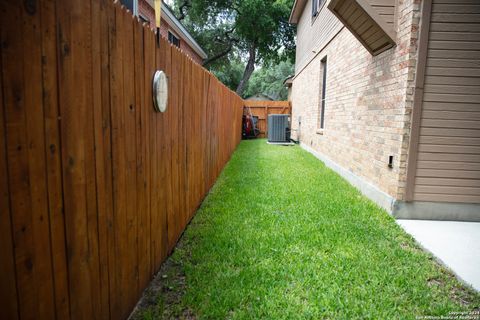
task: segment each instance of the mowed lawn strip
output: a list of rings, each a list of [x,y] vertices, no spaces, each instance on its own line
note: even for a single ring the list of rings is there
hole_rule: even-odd
[[[395,223],[394,219],[313,156],[297,146],[291,147],[268,145],[264,139],[242,142],[185,232],[181,241],[159,276],[165,279],[165,286],[155,299],[156,304],[141,311],[143,319],[167,317],[218,319],[412,319],[421,316],[438,316],[461,311],[479,311],[480,295],[462,284],[430,255],[421,250],[407,234]]]

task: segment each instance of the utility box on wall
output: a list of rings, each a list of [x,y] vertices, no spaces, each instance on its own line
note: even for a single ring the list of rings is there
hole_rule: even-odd
[[[290,141],[290,136],[289,119],[290,115],[280,114],[269,114],[268,117],[268,142],[279,143],[285,143]]]

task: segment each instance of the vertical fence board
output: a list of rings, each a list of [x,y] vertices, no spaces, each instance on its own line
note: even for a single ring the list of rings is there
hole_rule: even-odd
[[[124,199],[125,187],[123,138],[121,135],[124,130],[122,123],[123,81],[123,53],[121,45],[121,39],[123,35],[121,25],[122,21],[122,16],[118,1],[114,8],[114,19],[110,35],[111,46],[110,49],[110,105],[111,123],[112,163],[112,181],[113,203],[113,216],[112,221],[114,233],[113,236],[113,244],[114,258],[110,263],[115,266],[114,273],[110,275],[111,297],[111,317],[120,318],[122,306],[125,301],[121,281],[125,266],[122,263],[122,254],[124,250],[122,241],[125,235],[123,219],[125,206]]]
[[[127,168],[125,150],[125,105],[123,92],[125,84],[123,80],[124,68],[125,63],[123,46],[127,40],[124,37],[124,14],[122,9],[118,3],[116,3],[115,10],[115,35],[111,53],[111,99],[112,133],[113,173],[114,215],[115,241],[115,263],[117,267],[115,278],[115,293],[116,305],[114,306],[116,318],[121,318],[125,317],[124,306],[128,304],[128,293],[125,289],[128,283],[127,248],[127,244],[126,197],[127,190],[126,181],[126,172]]]
[[[148,278],[152,278],[154,271],[154,247],[152,235],[153,228],[152,225],[152,214],[155,204],[153,198],[155,193],[153,182],[153,162],[151,158],[154,149],[151,142],[153,138],[152,127],[153,129],[152,120],[154,113],[152,101],[152,88],[151,84],[153,73],[153,55],[154,37],[149,27],[144,26],[144,82],[145,86],[143,91],[145,99],[144,121],[145,127],[146,125],[144,139],[146,147],[146,156],[145,160],[147,184],[146,183],[147,201],[147,220],[148,224],[145,228],[145,231],[148,243]]]
[[[110,315],[109,284],[109,253],[108,242],[109,230],[108,225],[111,218],[111,170],[109,158],[110,151],[109,110],[108,47],[109,42],[108,33],[109,23],[107,13],[109,11],[108,2],[104,0],[92,0],[92,80],[94,137],[95,149],[95,172],[97,203],[98,231],[98,269],[99,287],[98,289],[100,308],[98,312],[99,318],[108,319]]]
[[[159,156],[160,153],[159,148],[159,140],[162,138],[157,135],[159,125],[158,120],[153,109],[151,109],[150,124],[151,122],[150,134],[151,142],[150,140],[151,148],[151,170],[152,187],[151,192],[152,196],[151,219],[151,228],[152,250],[151,254],[152,262],[152,269],[154,273],[159,268],[158,253],[161,249],[161,237],[158,228],[160,217],[158,213],[161,209],[161,204],[159,196],[158,196],[161,191],[161,186],[159,164],[160,159]],[[150,83],[156,68],[156,36],[152,34],[151,55],[150,65],[151,74],[149,78]],[[152,96],[153,92],[149,95]]]
[[[178,123],[178,136],[177,136],[179,148],[178,153],[179,160],[178,171],[177,169],[179,182],[178,190],[179,198],[179,208],[177,230],[175,238],[175,242],[177,242],[186,223],[187,198],[186,175],[186,119],[189,115],[185,112],[187,100],[184,89],[190,76],[188,68],[188,57],[184,55],[176,48],[175,49],[176,53],[182,66],[182,70],[179,77],[179,85],[178,96],[179,102],[178,106],[179,110]]]
[[[69,306],[68,278],[66,258],[65,233],[63,210],[62,185],[62,166],[60,156],[60,152],[61,148],[59,136],[60,130],[58,121],[59,117],[58,107],[57,76],[57,57],[55,11],[55,2],[52,0],[42,2],[41,13],[42,37],[42,75],[43,79],[42,90],[45,121],[45,144],[47,175],[47,185],[52,255],[56,317],[59,319],[64,318],[68,318],[70,313]]]
[[[145,164],[146,154],[146,147],[144,139],[145,129],[146,128],[143,122],[145,117],[145,102],[143,89],[144,83],[143,71],[144,65],[143,40],[143,28],[141,24],[137,21],[133,24],[134,30],[134,78],[136,121],[136,141],[135,141],[137,149],[136,156],[136,167],[137,173],[135,186],[137,194],[136,210],[138,217],[136,232],[136,239],[137,245],[136,258],[138,262],[136,273],[138,280],[136,294],[138,295],[143,287],[148,283],[148,266],[149,262],[147,258],[149,254],[149,250],[147,244],[147,238],[144,230],[148,225],[147,190],[147,181]]]
[[[118,94],[114,97],[116,82],[114,78],[120,76],[117,69],[117,57],[118,53],[117,42],[117,36],[116,9],[110,0],[104,0],[104,7],[106,11],[105,18],[108,25],[108,34],[107,32],[108,43],[104,43],[102,47],[106,55],[102,60],[102,122],[104,147],[104,151],[107,156],[104,163],[106,192],[109,194],[106,199],[107,233],[108,269],[109,297],[109,311],[111,319],[119,319],[121,305],[120,298],[117,294],[118,290],[118,275],[120,267],[118,263],[117,237],[116,222],[116,209],[115,186],[116,178],[114,172],[116,164],[114,162],[114,154],[116,139],[113,134],[119,129],[114,127],[114,119],[112,114],[116,111],[113,104],[118,103]]]
[[[145,274],[143,275],[145,283],[149,282],[153,273],[151,254],[151,181],[150,177],[151,173],[151,165],[149,156],[151,148],[149,143],[150,139],[150,126],[149,119],[152,108],[151,98],[151,86],[148,85],[152,79],[149,78],[150,74],[146,71],[149,66],[147,62],[148,51],[147,53],[148,44],[151,43],[151,32],[147,25],[149,24],[145,24],[142,29],[143,31],[143,65],[140,71],[140,76],[143,77],[142,88],[143,103],[144,103],[141,116],[142,116],[142,138],[145,150],[144,164],[145,168],[145,183],[144,183],[146,199],[145,208],[145,224],[141,231],[144,238],[145,244],[144,269]]]
[[[180,67],[180,72],[177,81],[177,112],[178,110],[177,119],[177,134],[176,138],[177,142],[177,157],[178,161],[176,165],[178,204],[176,215],[176,228],[174,242],[177,242],[180,232],[184,223],[185,217],[184,213],[186,192],[183,168],[185,167],[185,139],[184,124],[185,120],[184,107],[185,100],[184,94],[184,90],[186,79],[186,59],[175,46],[173,49],[177,58],[177,62]]]
[[[167,203],[170,185],[163,182],[167,181],[169,168],[168,162],[169,156],[168,119],[165,113],[158,116],[160,124],[157,128],[157,135],[160,139],[159,154],[160,161],[158,162],[160,174],[160,183],[161,189],[158,195],[160,204],[159,213],[160,215],[158,232],[160,233],[160,242],[161,244],[158,259],[158,268],[168,255],[168,251],[167,210],[168,212]],[[166,62],[168,43],[164,38],[160,38],[160,44],[155,51],[157,52],[156,59],[156,69],[165,71],[167,66],[167,60]]]
[[[85,68],[86,92],[86,106],[84,122],[85,144],[85,167],[86,189],[87,226],[88,246],[88,255],[87,262],[89,267],[90,283],[93,317],[98,319],[103,312],[103,305],[101,299],[101,285],[99,255],[98,210],[96,171],[95,146],[94,104],[99,98],[101,93],[96,90],[99,88],[94,81],[98,73],[98,60],[94,60],[95,53],[99,51],[97,45],[99,36],[98,27],[95,21],[95,17],[98,13],[97,0],[85,1],[84,17],[83,21],[85,25],[85,42],[83,47],[86,52]]]
[[[203,123],[202,132],[202,157],[203,165],[201,169],[202,171],[202,179],[200,182],[202,185],[202,196],[204,196],[209,189],[208,186],[209,169],[208,156],[208,137],[209,139],[208,128],[210,127],[208,121],[208,102],[210,83],[210,79],[209,74],[206,70],[202,70],[202,74],[204,85],[204,96],[202,102],[202,113],[201,118]]]
[[[150,166],[150,179],[151,183],[150,188],[151,199],[150,212],[150,228],[151,250],[150,254],[151,262],[151,269],[152,275],[157,269],[156,255],[159,249],[159,238],[156,229],[158,222],[158,215],[157,215],[159,204],[158,197],[156,196],[159,189],[158,168],[157,158],[158,154],[157,147],[157,123],[153,106],[149,108],[149,138],[150,152],[149,156]],[[146,41],[145,55],[146,85],[147,90],[146,93],[146,97],[152,97],[152,80],[155,70],[155,36],[152,32],[148,32],[148,41]]]
[[[171,84],[170,91],[172,99],[172,105],[171,112],[172,116],[171,121],[172,141],[171,139],[172,147],[172,158],[170,159],[171,167],[172,189],[173,197],[172,205],[173,203],[172,217],[168,219],[169,225],[168,229],[169,233],[169,246],[172,250],[175,243],[178,230],[180,208],[179,187],[179,148],[180,139],[179,132],[179,123],[178,119],[180,116],[181,101],[179,99],[179,88],[181,80],[180,78],[183,71],[182,65],[176,48],[171,47],[172,70],[171,73]]]
[[[178,182],[177,190],[178,194],[178,205],[176,231],[174,240],[175,244],[177,242],[185,220],[185,205],[187,193],[185,182],[185,174],[184,169],[186,166],[186,157],[185,153],[186,149],[185,144],[185,121],[186,123],[185,105],[186,101],[185,94],[186,83],[188,78],[187,73],[187,59],[180,52],[178,48],[174,47],[175,53],[178,58],[178,62],[182,68],[178,78],[178,92],[177,90],[178,112],[177,123],[178,123],[176,140],[178,145],[177,155],[178,159],[177,170],[176,169]]]
[[[6,131],[4,117],[5,106],[3,96],[3,84],[2,57],[0,53],[0,89],[0,104],[2,107],[0,114],[0,261],[3,261],[0,264],[0,299],[4,304],[0,311],[0,318],[5,319],[18,319],[17,288],[15,274],[14,246],[11,225],[12,227],[9,195],[7,155],[6,146]],[[4,43],[5,35],[3,31],[6,29],[2,21],[0,24],[0,43]],[[2,15],[6,13],[6,9],[3,4],[0,4],[0,11]]]
[[[195,211],[199,204],[200,200],[201,190],[200,186],[202,180],[201,176],[202,168],[201,158],[202,138],[202,122],[203,94],[204,90],[203,73],[201,69],[197,68],[193,64],[192,75],[192,87],[196,89],[196,93],[193,99],[194,104],[192,112],[192,127],[194,127],[193,141],[186,145],[193,147],[193,155],[190,161],[192,170],[192,176],[189,181],[192,187],[191,194],[191,205],[189,209],[188,221],[192,218]]]
[[[153,252],[154,271],[158,270],[161,264],[160,255],[162,248],[162,237],[161,233],[162,231],[160,227],[162,218],[161,216],[162,206],[161,195],[163,187],[161,180],[162,173],[161,170],[161,144],[162,136],[158,133],[162,130],[160,117],[153,116],[154,126],[151,133],[154,138],[153,142],[154,144],[153,165],[155,168],[154,184],[155,190],[155,211],[152,212],[153,216],[152,223],[153,230],[152,235],[155,244]],[[154,72],[158,69],[158,58],[157,54],[159,49],[155,39],[155,43],[152,48],[153,59],[152,63]]]
[[[191,84],[193,75],[192,74],[191,61],[185,58],[184,62],[185,66],[184,79],[183,83],[184,87],[183,94],[184,99],[183,110],[183,120],[184,118],[183,131],[185,144],[184,153],[184,170],[181,171],[186,173],[185,174],[183,182],[184,182],[185,204],[183,212],[183,219],[182,229],[189,219],[185,214],[190,211],[192,203],[191,195],[192,191],[192,187],[191,182],[193,179],[192,161],[194,145],[195,128],[193,125],[194,113],[193,102],[195,98],[193,89]]]
[[[155,182],[156,180],[155,191],[156,211],[153,213],[155,218],[153,226],[155,230],[153,234],[155,239],[154,262],[155,271],[159,269],[162,261],[161,259],[164,244],[163,241],[163,229],[164,211],[165,211],[163,199],[164,195],[163,173],[163,156],[162,150],[164,137],[162,136],[163,126],[163,115],[158,115],[155,119],[155,129],[152,133],[155,137],[155,159],[154,163],[156,172]],[[153,63],[155,71],[159,69],[159,59],[160,51],[159,45],[155,44],[154,49],[154,59]]]
[[[58,47],[60,51],[59,64],[59,97],[61,121],[62,158],[63,168],[63,186],[68,262],[71,314],[73,318],[93,318],[92,284],[91,277],[87,209],[87,189],[86,150],[88,141],[87,127],[84,121],[87,119],[90,93],[89,78],[90,68],[88,55],[89,27],[90,8],[88,2],[68,1],[57,1],[57,25],[59,29]],[[82,62],[82,68],[78,68],[78,62]]]
[[[29,185],[32,204],[32,223],[34,239],[34,252],[35,278],[38,296],[46,298],[39,300],[37,316],[41,318],[53,318],[55,314],[52,269],[51,260],[41,258],[51,256],[49,221],[48,213],[47,184],[44,178],[46,172],[45,149],[45,137],[42,87],[36,84],[42,83],[42,48],[37,44],[42,42],[41,32],[40,11],[38,7],[29,9],[25,7],[23,14],[23,27],[22,36],[24,43],[23,53],[24,77],[24,95],[28,151],[28,162],[30,181]]]
[[[26,119],[25,93],[24,89],[25,85],[24,75],[23,54],[24,47],[23,38],[18,36],[18,22],[23,22],[22,15],[23,9],[21,4],[9,2],[2,2],[2,12],[7,13],[1,18],[2,28],[2,61],[3,89],[5,132],[7,151],[9,199],[12,216],[11,220],[14,247],[16,274],[11,276],[16,278],[18,294],[18,305],[20,318],[33,318],[38,312],[38,295],[35,280],[34,232],[32,222],[32,207],[29,189],[30,181],[28,162],[28,149]]]
[[[123,54],[124,63],[123,76],[123,98],[124,100],[123,111],[125,118],[124,128],[126,171],[126,193],[122,195],[126,200],[126,216],[125,259],[124,261],[126,268],[124,276],[126,281],[122,290],[126,291],[126,302],[129,308],[133,308],[136,302],[136,290],[131,290],[137,287],[137,278],[136,273],[138,269],[138,262],[136,253],[138,249],[136,239],[137,218],[136,203],[137,194],[136,187],[136,155],[137,151],[136,144],[136,134],[135,124],[136,120],[134,72],[134,47],[133,18],[131,14],[125,10],[122,10],[124,27],[123,34],[124,41],[123,46],[124,53]],[[124,290],[127,288],[132,288],[129,290]]]
[[[177,232],[177,226],[176,224],[178,219],[177,215],[179,211],[179,207],[178,170],[177,172],[178,164],[178,143],[175,138],[178,136],[178,121],[175,120],[179,117],[178,102],[178,92],[179,82],[178,77],[181,72],[181,65],[179,64],[177,52],[174,48],[170,47],[171,65],[171,73],[169,81],[169,109],[170,116],[169,120],[170,124],[169,128],[171,133],[171,155],[169,163],[170,163],[170,183],[172,190],[172,207],[168,217],[168,243],[169,251],[172,250],[176,241],[175,236]]]
[[[174,229],[170,222],[174,217],[175,204],[174,203],[175,191],[172,184],[173,175],[172,166],[172,159],[174,144],[174,140],[175,134],[173,130],[173,108],[175,107],[173,103],[173,94],[172,85],[173,81],[172,62],[172,48],[165,40],[161,41],[165,51],[164,58],[165,56],[165,71],[168,77],[169,87],[169,95],[167,103],[167,111],[165,114],[165,126],[164,131],[166,148],[164,152],[168,155],[165,159],[165,184],[168,186],[166,192],[166,205],[165,203],[166,211],[166,253],[169,254],[173,248],[171,245],[171,240]]]

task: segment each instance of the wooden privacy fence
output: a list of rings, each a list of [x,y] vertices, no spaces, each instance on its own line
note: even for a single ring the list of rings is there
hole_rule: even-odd
[[[260,133],[259,137],[262,138],[266,137],[266,134],[268,130],[268,124],[267,120],[269,114],[291,114],[291,106],[289,101],[268,101],[248,100],[244,100],[244,113],[246,114],[249,112],[251,112],[253,116],[258,116],[258,126]]]
[[[118,5],[106,0],[41,0],[33,1],[0,0],[1,19],[0,136],[0,319],[121,319],[127,317],[150,280],[170,251],[240,141],[243,100],[162,38],[157,48],[154,33]],[[152,104],[151,82],[155,69],[164,69],[169,79],[169,99],[166,113],[155,113]]]

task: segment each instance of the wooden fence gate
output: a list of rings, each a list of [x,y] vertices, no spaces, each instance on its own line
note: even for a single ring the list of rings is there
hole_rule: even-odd
[[[244,114],[251,112],[252,115],[258,117],[258,128],[260,131],[259,138],[265,138],[267,134],[268,130],[268,114],[291,114],[291,105],[289,101],[268,101],[248,100],[244,100]]]
[[[0,319],[123,319],[127,317],[150,280],[174,246],[177,240],[240,141],[243,100],[163,38],[156,46],[155,34],[124,9],[108,0],[0,0],[0,88]],[[162,114],[153,111],[151,86],[155,69],[163,69],[169,78],[168,110]]]

